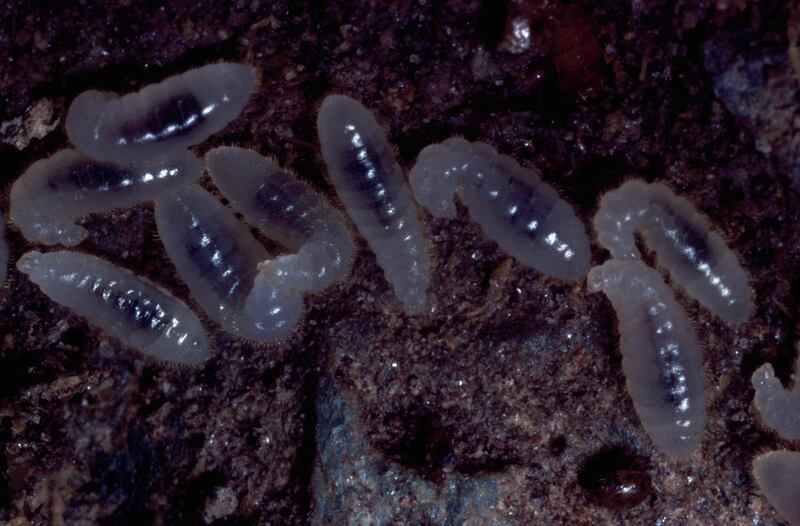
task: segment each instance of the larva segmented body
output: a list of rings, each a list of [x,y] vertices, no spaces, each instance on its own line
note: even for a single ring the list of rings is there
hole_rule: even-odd
[[[169,256],[193,295],[207,315],[228,331],[246,339],[271,342],[290,336],[303,313],[303,301],[301,296],[278,283],[271,282],[258,272],[258,264],[271,256],[267,251],[236,218],[229,210],[210,194],[198,186],[188,186],[156,200],[155,213],[158,231]]]
[[[43,253],[32,251],[23,255],[17,263],[17,268],[28,276],[51,300],[68,307],[122,342],[160,360],[190,365],[199,364],[207,358],[209,353],[206,333],[198,318],[184,303],[150,281],[94,256],[68,251]]]
[[[759,487],[770,503],[789,524],[795,526],[800,526],[800,485],[800,453],[786,450],[769,451],[758,456],[753,460],[753,469],[754,477]]]
[[[689,201],[676,195],[665,185],[658,183],[649,184],[640,180],[630,180],[602,197],[594,222],[600,244],[609,250],[614,258],[641,258],[634,236],[636,231],[641,232],[648,246],[656,252],[658,263],[669,270],[671,277],[689,294],[728,323],[739,323],[748,319],[752,306],[752,292],[745,273],[737,258],[719,235],[711,230],[707,220],[699,214]]]
[[[361,103],[342,95],[329,95],[322,104],[317,122],[322,152],[331,179],[348,213],[376,256],[378,263],[408,313],[417,314],[423,312],[427,305],[426,291],[429,283],[431,270],[429,246],[401,168],[395,159],[384,132],[373,116]]]
[[[417,200],[437,217],[455,218],[454,194],[458,193],[462,201],[468,208],[471,216],[482,228],[485,234],[503,249],[526,265],[552,276],[573,280],[581,279],[589,269],[590,255],[589,239],[583,226],[570,206],[557,193],[553,187],[541,181],[537,174],[521,166],[511,157],[499,154],[488,144],[452,138],[441,143],[430,145],[422,150],[410,175],[410,183]]]
[[[603,291],[612,303],[618,317],[623,370],[625,374],[627,388],[643,426],[652,440],[662,452],[675,459],[687,459],[702,439],[706,418],[705,409],[704,375],[701,352],[688,317],[659,273],[639,260],[619,260],[613,259],[589,270],[588,285],[590,291]]]
[[[297,253],[284,255],[261,263],[259,267],[262,273],[294,290],[303,291],[318,291],[326,288],[343,277],[349,268],[354,249],[351,235],[341,214],[320,194],[272,161],[251,150],[233,147],[218,147],[207,153],[205,159],[208,171],[216,185],[246,219],[269,237]]]
[[[755,390],[754,402],[764,424],[773,429],[784,439],[795,440],[800,439],[800,382],[796,378],[792,390],[784,388],[781,382],[775,375],[771,364],[764,364],[754,372],[751,378],[751,382]],[[795,367],[795,378],[800,369],[800,357],[798,357]]]
[[[230,63],[216,63],[185,72],[121,97],[93,90],[82,93],[71,103],[66,121],[66,130],[71,141],[83,152],[95,159],[124,162],[146,159],[163,152],[187,147],[200,142],[223,128],[241,112],[255,87],[257,80],[256,69],[246,65]]]
[[[183,150],[157,156],[150,160],[123,165],[91,160],[73,149],[64,149],[49,158],[35,162],[12,186],[10,216],[28,240],[50,245],[59,243],[66,246],[76,245],[87,237],[87,230],[74,222],[87,214],[102,212],[151,200],[159,193],[169,192],[181,186],[194,182],[202,175],[202,163],[193,153]]]

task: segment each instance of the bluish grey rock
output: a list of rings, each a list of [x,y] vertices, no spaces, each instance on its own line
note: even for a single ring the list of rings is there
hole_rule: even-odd
[[[391,461],[369,444],[356,404],[349,394],[327,377],[321,381],[317,404],[317,425],[315,433],[317,453],[312,480],[314,511],[312,520],[314,525],[373,526],[401,524],[406,525],[455,525],[474,526],[481,525],[498,526],[520,524],[516,517],[506,511],[502,501],[514,477],[509,473],[469,476],[456,473],[446,473],[441,484],[435,484],[414,471]]]

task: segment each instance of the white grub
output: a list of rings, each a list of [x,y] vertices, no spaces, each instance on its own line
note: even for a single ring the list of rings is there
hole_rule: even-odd
[[[145,87],[139,91],[119,97],[115,95],[94,90],[83,92],[71,103],[66,120],[66,129],[71,142],[93,159],[121,162],[140,160],[171,150],[183,148],[199,143],[222,129],[241,112],[256,86],[257,72],[252,66],[223,62],[196,68]]]
[[[431,268],[429,248],[411,193],[404,179],[403,171],[396,161],[384,131],[372,115],[361,103],[342,95],[329,95],[322,103],[317,122],[322,153],[331,179],[348,213],[374,253],[388,281],[409,314],[420,314],[426,310],[428,302],[426,293],[430,279]]]
[[[258,272],[258,264],[270,257],[266,249],[230,211],[208,192],[197,186],[190,186],[156,200],[155,214],[158,231],[169,256],[194,297],[209,317],[233,334],[245,339],[266,342],[273,342],[286,338],[293,332],[303,313],[303,297],[281,285],[271,282]]]
[[[648,247],[656,252],[658,263],[669,271],[672,278],[691,296],[728,323],[740,323],[748,320],[752,307],[752,292],[745,272],[734,253],[728,248],[722,237],[710,229],[707,219],[698,213],[689,201],[676,195],[665,185],[658,183],[649,184],[635,179],[626,182],[618,188],[603,195],[594,221],[599,243],[610,251],[614,258],[641,258],[634,236],[636,231],[641,233]]]
[[[70,251],[60,251],[45,253],[32,251],[23,255],[17,262],[17,268],[28,276],[52,300],[71,309],[108,334],[119,339],[125,344],[160,360],[189,365],[198,365],[208,357],[209,351],[206,333],[197,316],[182,302],[160,287],[147,280],[97,257]]]
[[[704,430],[706,414],[702,355],[691,324],[683,308],[678,304],[671,289],[659,273],[639,260],[622,260],[612,259],[588,271],[588,284],[590,292],[603,291],[612,303],[618,318],[623,367],[627,388],[643,426],[652,440],[663,453],[677,460],[687,459],[700,443]]]
[[[7,277],[7,270],[10,254],[8,245],[5,236],[5,221],[0,213],[0,285],[4,284]]]
[[[245,219],[267,236],[296,253],[283,255],[260,263],[259,268],[263,274],[291,289],[303,292],[323,290],[344,276],[349,269],[354,251],[353,241],[342,215],[319,193],[292,173],[282,169],[272,160],[264,157],[252,150],[234,147],[219,147],[208,152],[205,157],[207,169],[215,184],[237,210],[243,214]]]
[[[524,264],[551,276],[571,280],[582,279],[588,271],[591,257],[589,240],[584,227],[569,204],[560,198],[553,187],[543,182],[537,174],[523,167],[511,157],[499,154],[488,144],[452,138],[441,143],[429,145],[420,152],[416,163],[410,173],[410,183],[417,201],[430,210],[435,217],[455,218],[454,194],[458,194],[471,216],[481,227],[486,236],[498,243],[501,248]]]
[[[156,196],[173,191],[180,186],[192,183],[202,175],[202,163],[193,153],[183,150],[157,156],[150,160],[123,165],[93,160],[72,149],[64,149],[48,158],[35,162],[12,186],[10,198],[10,217],[29,241],[50,245],[57,244],[73,247],[87,237],[88,231],[74,222],[89,213],[98,213],[153,200]]]
[[[753,471],[755,479],[759,487],[769,502],[788,523],[793,526],[800,526],[800,453],[785,450],[769,451],[758,456],[753,460]]]
[[[776,431],[782,438],[792,440],[800,439],[800,384],[797,380],[796,375],[800,366],[800,357],[799,355],[795,366],[794,385],[792,389],[785,389],[775,374],[771,364],[765,364],[755,371],[751,378],[751,382],[755,390],[754,403],[760,414],[761,419],[766,426]]]

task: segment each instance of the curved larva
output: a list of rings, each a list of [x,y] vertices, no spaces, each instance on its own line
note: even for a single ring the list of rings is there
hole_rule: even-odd
[[[200,142],[222,129],[242,111],[256,85],[257,73],[253,67],[232,63],[216,63],[185,72],[121,97],[94,90],[83,92],[71,103],[66,120],[66,128],[69,139],[81,150],[94,159],[124,162],[145,159],[169,150],[184,148]]]
[[[576,281],[586,275],[590,262],[589,240],[583,225],[578,219],[570,205],[560,198],[553,187],[543,182],[536,173],[521,166],[511,157],[499,154],[489,145],[479,142],[472,143],[459,138],[452,138],[438,144],[429,145],[420,152],[416,163],[410,173],[410,183],[416,199],[436,216],[454,218],[456,212],[453,199],[456,192],[469,210],[471,216],[482,228],[485,234],[503,249],[526,265],[552,276]]]
[[[208,357],[209,351],[206,333],[197,316],[182,302],[160,287],[124,268],[120,268],[97,257],[69,251],[43,253],[32,251],[23,255],[17,262],[17,268],[28,276],[52,300],[73,310],[110,335],[119,339],[126,344],[158,359],[189,365],[199,364]]]
[[[383,130],[372,115],[361,103],[342,95],[329,95],[322,103],[317,122],[322,152],[330,177],[348,213],[373,251],[389,282],[408,313],[417,314],[425,310],[427,303],[426,291],[430,280],[431,267],[429,249],[414,201]]]
[[[752,292],[745,273],[737,258],[718,234],[712,231],[706,218],[699,214],[689,201],[676,195],[665,185],[658,183],[649,184],[639,180],[631,180],[602,196],[599,209],[594,219],[594,225],[600,244],[607,248],[615,258],[641,258],[634,236],[636,231],[641,232],[648,246],[656,252],[658,262],[667,269],[672,277],[686,292],[728,323],[739,323],[748,319],[752,306]]]
[[[751,382],[755,390],[754,402],[764,424],[773,429],[784,439],[796,440],[800,438],[800,383],[795,379],[793,390],[785,389],[780,380],[775,376],[772,364],[764,364],[754,372],[751,378]],[[795,375],[800,369],[800,355],[795,366]]]
[[[788,523],[794,526],[800,526],[800,466],[800,453],[785,450],[769,451],[758,456],[753,460],[753,469],[755,480],[769,502]]]
[[[684,310],[677,302],[670,287],[666,285],[659,273],[639,260],[620,260],[612,259],[590,270],[588,276],[589,291],[602,291],[609,297],[618,317],[623,370],[625,374],[627,388],[645,430],[661,451],[676,459],[687,459],[701,441],[706,418],[705,409],[704,377],[701,352],[692,327]]]
[[[75,150],[65,148],[49,158],[37,161],[13,184],[10,197],[10,217],[29,241],[47,244],[76,245],[89,235],[84,227],[74,224],[76,220],[88,214],[102,212],[151,200],[158,194],[168,193],[183,185],[194,182],[202,175],[202,163],[193,153],[183,150],[157,156],[150,160],[123,165],[92,160]]]
[[[318,291],[326,288],[343,277],[349,269],[354,250],[352,238],[342,215],[320,194],[272,161],[251,150],[234,147],[218,147],[207,153],[205,159],[208,171],[215,184],[245,218],[269,237],[296,253],[284,255],[261,263],[259,267],[264,276],[270,276],[292,289],[300,291]]]
[[[210,194],[198,186],[190,186],[156,200],[155,214],[158,231],[169,256],[194,297],[209,317],[221,325],[224,329],[245,339],[270,342],[282,339],[290,335],[303,314],[303,298],[295,292],[268,280],[258,272],[258,264],[271,256],[267,251],[236,218],[229,210]]]

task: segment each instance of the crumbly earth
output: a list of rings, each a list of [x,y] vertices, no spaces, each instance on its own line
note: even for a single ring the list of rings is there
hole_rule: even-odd
[[[414,319],[404,314],[363,241],[349,279],[309,301],[308,319],[291,340],[272,347],[243,344],[206,321],[216,352],[202,368],[191,370],[150,362],[51,301],[14,269],[0,297],[0,524],[262,524],[522,524],[780,524],[780,520],[755,486],[749,467],[755,452],[789,445],[759,424],[748,376],[766,360],[788,382],[794,360],[800,293],[800,197],[793,182],[797,111],[798,16],[782,3],[745,0],[555,2],[514,0],[273,2],[196,0],[165,5],[134,0],[78,4],[9,0],[0,14],[0,180],[5,190],[30,163],[68,145],[62,124],[69,100],[88,87],[123,92],[214,60],[245,61],[261,68],[262,84],[241,117],[195,150],[233,143],[270,154],[330,195],[315,133],[316,109],[326,93],[343,92],[364,100],[385,126],[406,169],[424,145],[455,135],[490,142],[502,152],[539,167],[589,226],[600,194],[632,176],[664,181],[698,205],[735,249],[752,278],[757,303],[750,321],[731,328],[680,294],[705,349],[710,418],[701,450],[686,464],[673,463],[656,451],[639,424],[621,376],[615,313],[602,294],[588,294],[584,284],[547,278],[508,259],[462,212],[453,222],[425,217],[436,267],[431,292],[434,312]],[[92,237],[78,248],[133,269],[192,301],[156,238],[151,206],[142,206],[85,219]],[[31,247],[11,225],[7,234],[14,259]],[[609,256],[595,244],[594,264]]]

